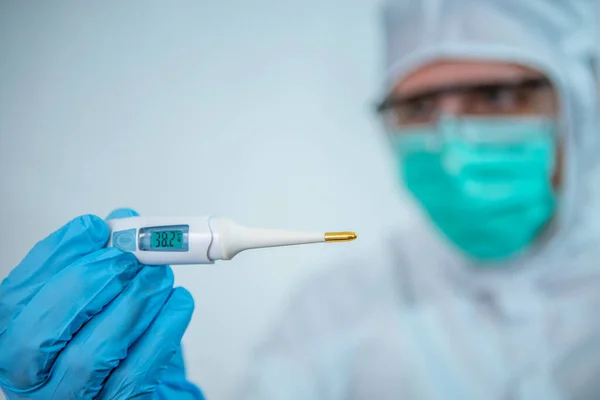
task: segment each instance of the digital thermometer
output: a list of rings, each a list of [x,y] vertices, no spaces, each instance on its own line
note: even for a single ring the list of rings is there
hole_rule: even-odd
[[[344,232],[318,233],[250,228],[240,226],[228,219],[209,217],[147,217],[138,216],[106,221],[111,231],[108,247],[115,247],[127,252],[133,253],[140,262],[147,265],[210,264],[217,260],[230,260],[240,252],[248,249],[328,242],[350,241],[356,239],[357,235],[353,232]]]

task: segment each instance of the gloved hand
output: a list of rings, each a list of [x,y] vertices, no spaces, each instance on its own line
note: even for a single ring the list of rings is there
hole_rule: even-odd
[[[172,271],[169,266],[149,267],[139,264],[134,256],[114,248],[104,248],[109,238],[109,230],[104,221],[96,216],[87,215],[75,219],[36,245],[23,260],[0,285],[0,385],[8,399],[127,399],[131,398],[202,399],[200,391],[186,380],[180,349],[180,342],[190,320],[194,306],[192,296],[183,288],[173,288],[174,280]],[[133,211],[119,210],[110,217],[136,216]]]

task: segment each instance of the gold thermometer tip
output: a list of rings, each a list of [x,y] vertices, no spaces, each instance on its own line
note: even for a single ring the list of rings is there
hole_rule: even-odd
[[[354,232],[328,232],[326,233],[325,234],[325,242],[343,242],[352,241],[356,239],[358,235]]]

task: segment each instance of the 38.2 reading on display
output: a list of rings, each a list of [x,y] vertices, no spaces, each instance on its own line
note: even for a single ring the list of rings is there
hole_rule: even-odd
[[[182,248],[183,244],[183,232],[178,230],[171,230],[169,231],[156,231],[152,232],[151,237],[151,248],[154,249],[178,249]]]

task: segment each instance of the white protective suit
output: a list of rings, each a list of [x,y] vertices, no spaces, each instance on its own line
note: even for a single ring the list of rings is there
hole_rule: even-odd
[[[600,0],[403,0],[384,5],[387,64],[387,87],[424,63],[440,58],[502,60],[539,68],[549,76],[557,88],[561,102],[565,154],[564,183],[555,228],[550,239],[518,261],[496,270],[473,267],[446,245],[422,217],[416,225],[401,228],[375,257],[348,265],[311,281],[294,299],[277,330],[260,349],[239,399],[283,400],[492,399],[600,399],[600,169],[600,135],[597,100],[598,90],[594,61],[598,56],[594,9]]]

